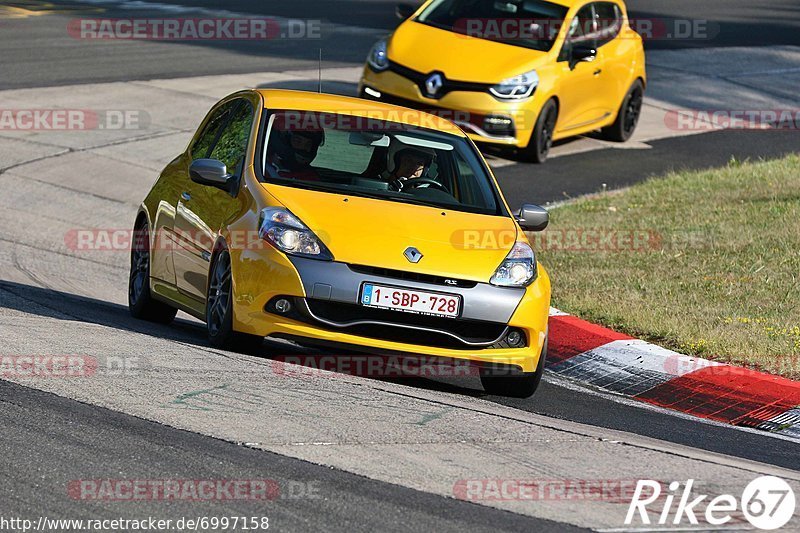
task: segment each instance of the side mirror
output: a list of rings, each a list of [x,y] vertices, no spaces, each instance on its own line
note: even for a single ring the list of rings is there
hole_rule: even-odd
[[[572,66],[573,66],[580,62],[590,62],[595,60],[597,56],[597,51],[595,47],[584,45],[580,45],[576,46],[573,46],[571,50],[571,57],[570,61]]]
[[[416,12],[417,8],[413,5],[405,3],[397,3],[395,10],[396,17],[402,20],[405,20],[409,18]]]
[[[549,214],[547,210],[540,206],[531,204],[524,204],[521,208],[516,217],[519,224],[523,231],[539,232],[545,230],[549,223]]]
[[[190,179],[194,182],[203,185],[216,187],[231,193],[231,186],[234,176],[227,173],[226,165],[220,161],[213,159],[197,159],[192,162],[189,168]]]

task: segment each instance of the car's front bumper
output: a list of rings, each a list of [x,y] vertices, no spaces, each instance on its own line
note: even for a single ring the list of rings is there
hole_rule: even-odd
[[[529,99],[514,101],[501,101],[491,95],[488,91],[468,90],[453,90],[436,99],[425,97],[416,82],[396,72],[389,70],[378,73],[365,66],[359,85],[359,97],[430,112],[453,121],[461,127],[474,142],[518,148],[525,148],[530,140],[539,112],[546,99],[535,92]],[[505,119],[511,120],[511,127],[505,126]]]
[[[428,280],[399,279],[395,273],[368,273],[342,263],[293,258],[289,260],[275,251],[263,250],[255,262],[252,252],[234,255],[234,290],[237,295],[234,305],[234,329],[256,335],[290,338],[302,343],[346,346],[353,345],[380,354],[390,352],[442,357],[488,364],[516,366],[526,373],[536,369],[546,335],[550,296],[549,278],[542,267],[536,282],[524,289],[508,289],[477,282],[472,286],[444,286]],[[413,289],[459,294],[464,302],[460,319],[429,318],[402,312],[375,310],[359,305],[361,285],[368,282]],[[505,339],[511,329],[522,333],[525,341],[521,347],[511,349]],[[275,311],[274,302],[281,297],[292,301],[292,311],[284,314]]]

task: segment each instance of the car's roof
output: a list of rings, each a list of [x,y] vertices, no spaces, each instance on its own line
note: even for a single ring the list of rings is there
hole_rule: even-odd
[[[266,109],[298,110],[359,116],[377,120],[383,120],[443,131],[461,136],[465,136],[462,130],[448,120],[443,118],[420,111],[370,100],[315,92],[278,89],[260,89],[256,90],[263,98]]]
[[[585,2],[585,0],[547,0],[547,1],[567,7],[571,7],[577,4],[579,4]]]

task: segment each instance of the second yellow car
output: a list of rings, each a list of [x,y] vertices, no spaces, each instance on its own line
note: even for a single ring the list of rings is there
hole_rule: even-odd
[[[522,159],[540,163],[546,160],[553,141],[598,130],[606,140],[625,142],[632,136],[640,117],[646,81],[644,48],[641,37],[630,25],[625,4],[620,0],[589,2],[582,0],[430,0],[415,11],[413,7],[398,5],[398,14],[408,17],[389,38],[379,41],[370,51],[359,86],[360,97],[427,110],[453,120],[476,142],[515,149]]]

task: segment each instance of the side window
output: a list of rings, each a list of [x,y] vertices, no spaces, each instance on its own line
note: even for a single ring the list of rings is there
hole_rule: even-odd
[[[208,158],[211,150],[221,130],[227,122],[234,107],[236,102],[230,102],[225,104],[215,111],[211,117],[207,122],[200,136],[191,147],[190,152],[193,159],[199,159]]]
[[[247,147],[253,122],[253,109],[251,104],[244,100],[237,100],[236,104],[231,113],[231,117],[218,139],[209,157],[223,162],[227,167],[228,173],[240,177],[243,171]]]
[[[596,46],[597,28],[597,22],[593,3],[583,7],[572,22],[568,39],[572,45],[591,46]]]
[[[595,4],[596,17],[598,28],[598,47],[602,46],[610,42],[619,35],[622,24],[622,18],[620,9],[617,5],[609,2],[600,2]]]
[[[571,49],[576,46],[596,47],[597,25],[594,8],[594,4],[588,4],[579,10],[577,14],[570,23],[566,40],[559,56],[559,61],[565,61],[569,59]]]

